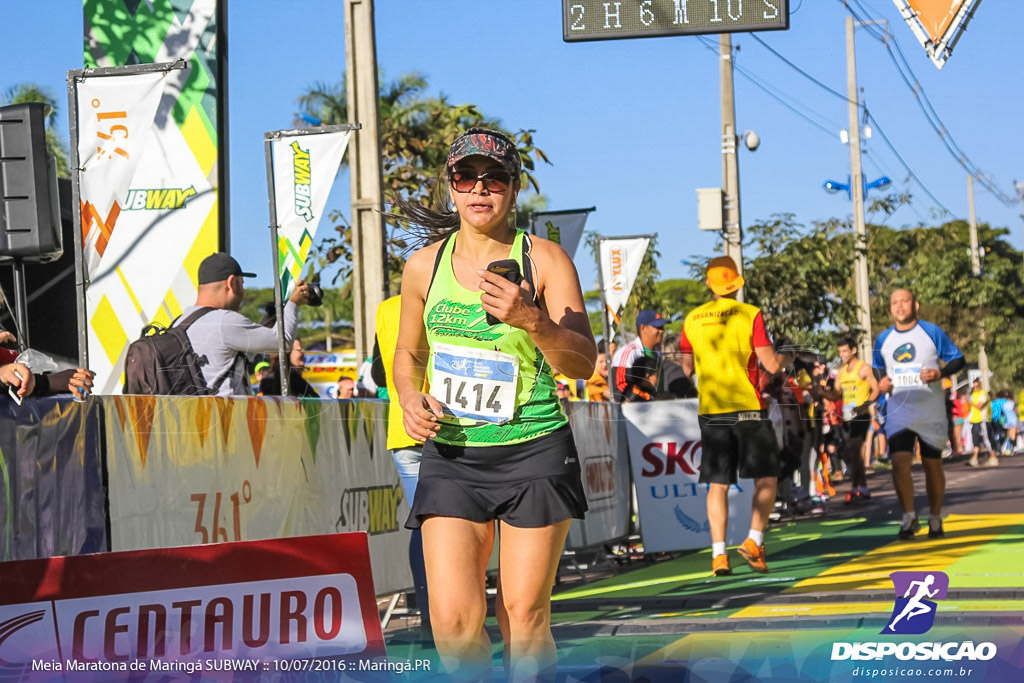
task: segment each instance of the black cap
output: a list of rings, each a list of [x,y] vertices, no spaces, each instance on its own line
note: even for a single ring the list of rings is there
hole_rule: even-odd
[[[227,253],[219,252],[210,255],[201,262],[198,271],[198,284],[201,285],[223,281],[232,275],[246,277],[256,277],[255,273],[243,272],[237,261]]]

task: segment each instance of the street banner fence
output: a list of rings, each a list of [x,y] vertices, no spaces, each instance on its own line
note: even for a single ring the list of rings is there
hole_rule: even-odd
[[[65,398],[29,399],[20,407],[0,397],[0,496],[0,549],[5,560],[209,544],[358,531],[367,533],[375,587],[380,595],[406,590],[412,585],[408,562],[407,502],[386,443],[386,403],[378,401],[327,401],[273,397],[199,397],[93,396],[84,405]],[[571,526],[566,547],[577,550],[612,543],[629,535],[632,506],[630,467],[639,500],[639,523],[647,552],[703,547],[709,542],[704,487],[695,483],[701,452],[695,401],[668,401],[641,405],[576,402],[568,404],[590,512]],[[730,492],[732,540],[741,538],[749,518],[749,481]]]
[[[638,513],[645,552],[656,552],[711,547],[711,538],[706,509],[707,487],[698,481],[702,450],[696,399],[623,404],[621,408],[628,436],[630,457],[638,502]],[[753,481],[740,479],[728,492],[729,517],[726,540],[730,544],[738,544],[746,537],[751,517]]]
[[[6,680],[52,680],[97,681],[124,680],[247,680],[287,678],[289,659],[335,659],[339,662],[362,660],[385,656],[365,534],[353,533],[190,547],[183,547],[10,562],[0,565],[0,626],[4,651],[0,671]]]
[[[98,402],[77,403],[70,398],[26,399],[20,407],[5,396],[0,402],[0,561],[102,552],[108,549],[106,530],[106,501],[103,486],[100,440],[101,434],[101,414]]]

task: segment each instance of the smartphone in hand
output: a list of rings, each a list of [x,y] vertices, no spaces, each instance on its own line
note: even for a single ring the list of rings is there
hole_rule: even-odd
[[[490,263],[486,269],[490,272],[502,276],[510,282],[517,285],[521,283],[522,279],[519,263],[513,259],[505,259]],[[496,325],[503,322],[488,312],[486,318],[488,325]]]

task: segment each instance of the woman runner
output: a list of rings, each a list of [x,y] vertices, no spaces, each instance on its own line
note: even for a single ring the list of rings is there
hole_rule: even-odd
[[[394,199],[405,219],[437,240],[409,256],[403,276],[401,319],[394,371],[407,434],[425,443],[417,493],[407,527],[421,527],[434,638],[444,666],[452,677],[477,681],[490,675],[491,645],[484,627],[486,612],[485,570],[497,532],[500,537],[499,576],[496,612],[505,647],[505,663],[512,681],[555,676],[556,650],[550,627],[550,596],[559,559],[572,518],[582,518],[587,509],[573,437],[557,397],[553,371],[578,380],[592,376],[597,355],[576,270],[569,256],[556,244],[515,230],[513,220],[522,164],[515,143],[501,133],[472,128],[453,142],[447,164],[448,190],[441,206],[431,209]],[[516,285],[516,268],[524,280]]]

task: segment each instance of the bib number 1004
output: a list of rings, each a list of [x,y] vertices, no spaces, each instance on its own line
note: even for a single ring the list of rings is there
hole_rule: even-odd
[[[445,393],[444,403],[449,406],[458,404],[465,410],[479,413],[485,408],[496,415],[501,413],[502,406],[498,398],[502,386],[485,386],[482,382],[474,383],[464,380],[454,380],[450,377],[446,377],[442,380]],[[484,397],[488,392],[490,388],[489,396],[483,404]]]

